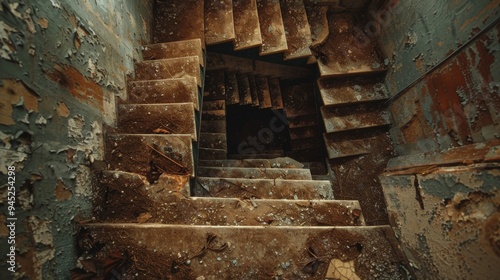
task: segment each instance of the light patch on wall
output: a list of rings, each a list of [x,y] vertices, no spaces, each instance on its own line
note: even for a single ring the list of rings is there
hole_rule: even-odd
[[[41,244],[49,246],[53,246],[53,237],[51,231],[51,222],[49,221],[42,220],[35,216],[30,216],[28,219],[28,223],[29,223],[32,234],[33,239],[37,244]]]
[[[75,193],[78,195],[86,197],[91,197],[92,195],[92,184],[91,180],[88,179],[91,178],[91,172],[89,167],[82,165],[80,165],[77,172],[76,179],[76,184]]]
[[[72,192],[66,188],[63,181],[62,180],[58,180],[58,181],[55,188],[54,195],[55,193],[55,198],[59,201],[67,200],[71,198],[72,194]]]
[[[68,117],[70,115],[70,111],[66,104],[63,102],[58,102],[57,105],[56,111],[58,115],[59,116],[64,117]]]
[[[24,168],[24,163],[27,159],[27,154],[25,153],[9,150],[0,149],[0,173],[7,174],[8,172],[8,166],[14,166],[16,167],[16,171],[20,171]]]
[[[11,125],[15,124],[15,121],[12,117],[13,110],[12,105],[20,104],[24,106],[28,111],[33,111],[37,112],[38,110],[39,95],[29,88],[23,83],[12,80],[3,80],[3,85],[0,89],[0,96],[3,98],[0,98],[0,124]]]

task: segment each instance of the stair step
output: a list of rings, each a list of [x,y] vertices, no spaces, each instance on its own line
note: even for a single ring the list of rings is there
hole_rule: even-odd
[[[253,159],[231,160],[232,159],[224,160],[199,160],[199,166],[214,167],[243,167],[266,168],[302,168],[303,164],[291,158],[287,157],[277,157],[279,158],[267,159]]]
[[[326,132],[329,133],[365,128],[382,126],[390,124],[390,117],[388,112],[385,108],[377,107],[371,107],[363,106],[355,108],[351,107],[334,108],[330,107],[326,107],[322,106],[321,111],[325,126]]]
[[[207,52],[207,69],[216,70],[225,70],[236,71],[242,74],[251,74],[271,77],[274,78],[280,78],[284,80],[306,78],[312,78],[313,76],[312,70],[302,67],[273,63],[259,60],[255,60],[236,56],[212,52]]]
[[[161,43],[151,44],[143,46],[142,51],[143,60],[148,60],[163,59],[183,57],[193,56],[197,56],[201,66],[204,66],[203,52],[203,48],[201,40],[199,39],[194,39],[181,41]]]
[[[196,132],[195,115],[194,108],[192,103],[171,103],[169,104],[122,104],[118,106],[117,132],[121,133],[142,134],[190,134],[193,140],[197,140]]]
[[[317,137],[321,133],[319,127],[316,125],[312,126],[308,126],[304,127],[292,128],[289,131],[291,140],[302,139]]]
[[[204,36],[204,5],[200,5],[199,0],[171,0],[167,1],[162,1],[155,3],[153,11],[153,39],[155,43],[164,42],[170,42],[194,39],[201,39],[203,45],[205,41]]]
[[[261,178],[276,179],[280,178],[282,179],[305,180],[311,180],[311,174],[309,170],[305,169],[276,168],[231,168],[209,167],[198,167],[198,175],[204,177],[212,177],[235,178]]]
[[[238,51],[241,50],[259,46],[262,44],[262,39],[260,31],[259,19],[258,15],[257,6],[256,0],[233,0],[233,9],[235,36],[234,46],[234,50]]]
[[[298,84],[282,87],[283,99],[286,114],[287,118],[292,118],[307,115],[316,114],[316,102],[314,94],[314,89],[312,85],[313,84],[305,83]]]
[[[202,122],[207,121],[221,121],[221,120],[225,121],[226,119],[226,111],[224,110],[206,110],[202,111]]]
[[[175,134],[165,135],[133,134],[107,134],[105,137],[105,156],[110,170],[118,170],[136,173],[151,178],[155,173],[165,173],[186,174],[194,176],[194,166],[192,150],[192,140],[191,135],[185,134],[179,135]],[[153,168],[153,164],[157,170]]]
[[[281,90],[280,86],[280,82],[279,78],[269,78],[268,81],[269,88],[271,101],[272,105],[272,109],[282,109],[284,108]]]
[[[251,96],[252,98],[252,106],[259,106],[259,101],[258,97],[257,86],[255,76],[248,76],[249,83]]]
[[[359,33],[355,30],[364,30],[366,20],[357,15],[348,13],[336,14],[330,18],[329,28],[330,34],[324,44],[320,47],[318,51],[321,55],[318,61],[318,65],[321,77],[336,77],[357,75],[364,74],[372,74],[383,73],[387,70],[384,64],[384,60],[378,49],[376,40],[366,36],[360,38]]]
[[[203,111],[222,110],[226,111],[226,104],[225,100],[217,100],[213,101],[204,101],[202,105]]]
[[[177,193],[167,192],[162,184],[139,183],[138,185],[125,186],[120,183],[127,180],[112,180],[106,186],[108,191],[100,209],[96,214],[96,218],[99,222],[128,223],[154,223],[184,225],[216,225],[220,226],[233,225],[258,226],[256,225],[277,226],[358,226],[364,225],[364,220],[361,213],[361,209],[358,201],[322,200],[288,200],[266,199],[248,200],[237,198],[199,197],[186,197]],[[130,201],[131,197],[136,203],[123,203],[123,201]],[[148,218],[144,219],[145,214]]]
[[[333,159],[351,156],[355,156],[368,154],[370,151],[370,139],[350,139],[346,140],[337,138],[336,134],[326,133],[324,135],[326,149],[328,153],[328,158]]]
[[[274,54],[288,50],[283,21],[279,1],[257,0],[257,4],[260,27],[262,38],[262,44],[260,47],[260,55],[267,55]]]
[[[309,25],[303,1],[289,0],[281,0],[280,3],[286,35],[288,49],[284,54],[284,59],[287,60],[307,57],[311,55],[310,47],[312,42],[311,35],[310,25]]]
[[[203,96],[203,102],[207,101],[224,100],[226,99],[225,82],[225,75],[224,70],[207,70],[205,76],[205,86]]]
[[[331,185],[329,181],[299,180],[263,179],[265,178],[254,179],[232,178],[197,177],[197,182],[195,192],[198,196],[226,197],[241,198],[274,199],[292,199],[310,200],[321,199],[333,199],[333,193]]]
[[[228,154],[228,158],[231,159],[271,159],[285,156],[283,150],[276,151],[272,150],[265,150],[258,153],[253,153],[233,154]]]
[[[329,30],[327,14],[329,8],[328,6],[310,5],[306,5],[305,7],[308,20],[310,26],[312,43],[311,44],[312,47],[322,44],[327,38],[329,34]]]
[[[303,163],[305,168],[310,169],[313,176],[316,175],[323,175],[327,174],[327,170],[326,165],[324,161],[315,161],[311,162],[305,162]]]
[[[316,114],[312,114],[310,115],[305,115],[293,118],[288,119],[290,129],[310,126],[318,125],[318,118]]]
[[[227,138],[225,133],[201,133],[200,136],[200,142],[199,147],[204,148],[216,149],[227,150]]]
[[[226,133],[226,122],[225,120],[221,120],[209,121],[203,120],[201,123],[201,132],[204,133]]]
[[[311,138],[303,138],[295,139],[291,140],[291,146],[292,150],[296,150],[296,151],[300,150],[304,150],[321,147],[323,145],[323,141],[324,140],[319,137],[315,137]]]
[[[132,81],[128,83],[128,99],[127,103],[138,104],[169,103],[179,103],[190,102],[194,104],[196,110],[199,110],[198,91],[197,83],[195,77],[186,77],[184,78],[170,79],[143,81]]]
[[[227,150],[220,149],[200,148],[199,149],[199,159],[202,160],[222,160],[227,158]]]
[[[139,195],[145,198],[151,194],[158,195],[162,192],[169,193],[174,193],[188,197],[190,194],[189,176],[183,175],[163,174],[151,184],[145,176],[134,173],[119,171],[104,170],[99,177],[99,182],[96,199],[96,204],[108,205],[99,209],[104,211],[106,207],[118,207],[115,205],[128,207],[130,204],[122,202],[128,201],[132,198],[141,203]],[[111,196],[115,196],[120,194],[121,198],[115,199]],[[130,199],[123,199],[126,195],[130,195]],[[144,208],[145,203],[139,206]]]
[[[233,13],[232,0],[205,0],[204,2],[205,12],[204,16],[205,22],[205,41],[207,45],[211,45],[233,41],[235,38],[235,34],[233,18]]]
[[[384,100],[389,97],[389,93],[384,83],[370,79],[356,78],[358,79],[351,79],[348,81],[340,81],[337,79],[322,79],[318,80],[318,85],[324,106],[331,106],[355,104],[356,103]]]
[[[237,75],[238,88],[240,99],[240,105],[248,105],[252,104],[252,98],[248,75],[242,74],[238,74],[240,75]]]
[[[271,102],[270,91],[268,83],[268,79],[265,77],[257,77],[259,76],[255,77],[257,92],[259,103],[259,108],[263,109],[266,108],[271,108],[272,106]]]
[[[135,80],[154,80],[189,77],[195,77],[197,81],[197,85],[201,87],[201,75],[198,57],[196,56],[192,56],[188,57],[174,58],[166,59],[150,60],[138,62],[135,63]]]
[[[390,226],[303,227],[295,226],[278,227],[258,226],[208,226],[112,223],[100,224],[85,224],[83,231],[87,233],[81,237],[81,244],[101,244],[98,256],[116,256],[117,252],[127,256],[134,260],[134,265],[127,266],[126,274],[138,279],[161,279],[166,274],[161,271],[157,272],[153,269],[142,269],[151,265],[150,257],[161,267],[176,268],[175,273],[181,279],[226,279],[224,278],[245,280],[256,279],[270,279],[270,272],[282,279],[311,279],[312,272],[324,279],[409,279],[411,269]],[[95,250],[95,245],[90,252],[85,252],[83,259],[92,256]],[[322,261],[317,261],[311,254],[318,254]],[[139,257],[148,255],[148,259]],[[342,275],[349,274],[349,278]]]
[[[225,76],[226,80],[225,81],[226,98],[226,102],[228,105],[239,104],[240,102],[240,98],[238,88],[238,84],[237,73],[232,71],[226,71]]]

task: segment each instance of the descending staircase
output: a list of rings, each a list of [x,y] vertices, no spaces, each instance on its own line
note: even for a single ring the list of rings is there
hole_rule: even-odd
[[[119,105],[117,128],[107,130],[105,148],[107,169],[97,172],[96,197],[92,222],[84,223],[77,237],[77,243],[82,253],[77,269],[72,271],[74,279],[91,279],[95,277],[125,279],[409,279],[412,271],[389,226],[366,226],[365,215],[357,200],[335,200],[329,180],[314,180],[310,170],[315,164],[303,164],[287,156],[270,159],[227,159],[226,105],[253,105],[265,109],[285,109],[295,140],[302,140],[300,147],[312,148],[305,143],[314,138],[320,138],[318,111],[300,111],[293,101],[301,86],[282,87],[279,79],[303,77],[303,70],[292,71],[254,60],[248,71],[237,60],[221,56],[206,54],[205,45],[233,42],[235,50],[258,48],[261,55],[284,53],[283,59],[309,58],[315,61],[309,46],[323,40],[318,28],[312,33],[307,15],[315,1],[280,1],[232,0],[212,1],[177,0],[155,2],[155,44],[144,46],[143,61],[136,63],[135,78],[128,87],[128,99]],[[361,127],[369,118],[370,127],[387,124],[384,108],[365,104],[353,111],[327,103],[320,111],[325,121],[327,145],[339,140],[330,133]],[[358,140],[329,146],[329,158],[345,154],[362,154],[351,146]],[[329,71],[318,80],[324,96],[323,83],[342,88],[336,81],[325,80],[333,71]],[[379,85],[368,82],[361,88],[368,92]],[[323,19],[327,10],[323,7],[319,19]]]

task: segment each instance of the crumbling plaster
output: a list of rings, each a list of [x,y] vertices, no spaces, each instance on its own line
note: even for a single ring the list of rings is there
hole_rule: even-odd
[[[23,1],[7,0],[0,3],[0,183],[1,208],[0,220],[5,221],[7,216],[7,166],[16,166],[16,259],[18,266],[16,272],[5,279],[69,279],[69,271],[75,264],[74,223],[79,219],[90,217],[92,186],[90,179],[90,165],[103,159],[103,131],[105,125],[114,125],[116,98],[126,98],[126,76],[133,72],[133,61],[141,59],[141,45],[149,42],[151,37],[152,1],[85,0],[81,1],[58,0],[44,1]],[[7,229],[3,221],[0,230],[0,251],[7,252]],[[2,276],[8,272],[4,254],[2,253],[0,268]]]

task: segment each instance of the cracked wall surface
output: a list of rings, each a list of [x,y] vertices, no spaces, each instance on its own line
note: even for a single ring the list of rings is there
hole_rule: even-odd
[[[152,18],[152,1],[113,1],[90,0],[78,1],[62,0],[40,1],[21,1],[7,0],[0,3],[0,195],[1,199],[0,228],[0,268],[2,276],[7,272],[6,253],[8,249],[7,238],[9,230],[5,225],[8,217],[7,206],[7,177],[8,166],[15,166],[16,202],[15,206],[16,228],[16,272],[5,279],[69,279],[69,271],[75,264],[75,250],[73,242],[74,222],[79,219],[88,218],[91,212],[92,185],[90,179],[90,165],[103,159],[103,130],[106,125],[115,125],[115,103],[117,98],[126,98],[126,77],[133,72],[134,60],[141,60],[141,45],[150,42],[150,25]]]

